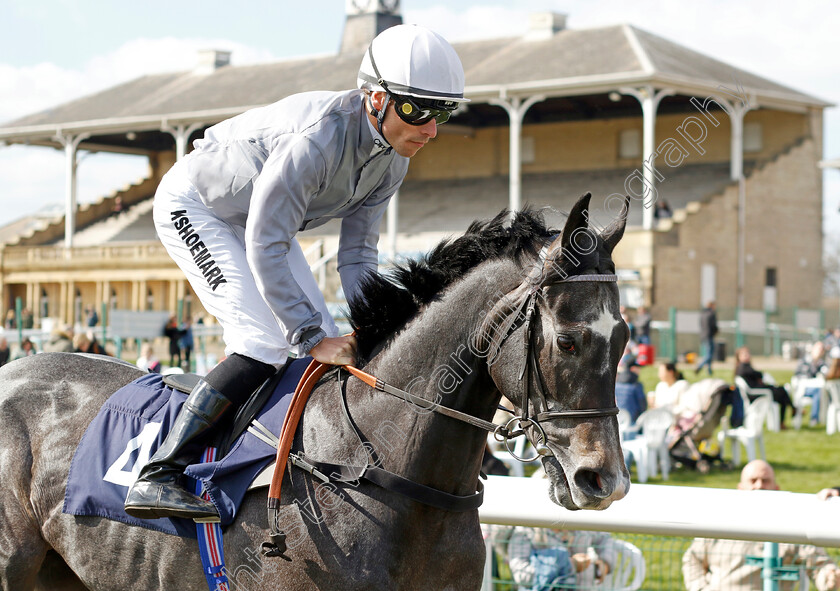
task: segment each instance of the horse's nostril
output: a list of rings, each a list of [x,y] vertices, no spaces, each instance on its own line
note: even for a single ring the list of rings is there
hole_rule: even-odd
[[[580,469],[575,473],[574,481],[578,488],[585,494],[592,497],[605,498],[609,496],[611,492],[604,489],[604,483],[600,473],[592,470]]]

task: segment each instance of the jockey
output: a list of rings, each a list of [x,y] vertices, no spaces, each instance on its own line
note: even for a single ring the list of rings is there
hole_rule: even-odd
[[[377,269],[379,224],[390,198],[401,185],[411,158],[426,144],[464,99],[464,76],[461,62],[451,45],[438,34],[416,25],[397,25],[382,32],[372,42],[361,62],[356,89],[342,92],[305,92],[247,112],[208,128],[203,139],[164,176],[154,198],[154,218],[159,238],[185,275],[204,306],[223,326],[226,358],[206,375],[190,394],[164,442],[144,468],[127,495],[124,508],[129,515],[145,519],[163,517],[205,518],[217,515],[214,505],[188,492],[177,483],[185,467],[197,460],[217,424],[241,405],[285,363],[290,352],[336,366],[355,362],[355,337],[339,335],[295,236],[299,230],[316,227],[334,218],[342,218],[337,265],[347,299],[356,296],[364,272]]]

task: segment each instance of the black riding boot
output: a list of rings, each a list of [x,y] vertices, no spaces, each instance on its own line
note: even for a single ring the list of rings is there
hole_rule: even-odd
[[[126,513],[136,518],[151,519],[163,517],[202,518],[219,516],[213,504],[185,490],[178,482],[186,467],[198,460],[212,427],[220,421],[232,404],[224,395],[202,380],[193,390],[184,404],[165,440],[142,471],[126,497],[125,506]]]

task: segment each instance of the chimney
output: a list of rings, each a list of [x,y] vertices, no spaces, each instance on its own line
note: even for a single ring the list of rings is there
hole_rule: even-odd
[[[373,38],[386,29],[403,23],[398,0],[346,0],[346,19],[339,53],[343,56],[346,55],[361,58]]]
[[[199,51],[198,63],[193,72],[198,75],[206,75],[214,73],[218,69],[230,64],[231,51],[208,49]]]
[[[566,24],[567,14],[552,12],[542,12],[540,13],[532,13],[530,16],[530,24],[529,29],[524,38],[529,41],[536,41],[549,39],[558,32],[566,28]]]

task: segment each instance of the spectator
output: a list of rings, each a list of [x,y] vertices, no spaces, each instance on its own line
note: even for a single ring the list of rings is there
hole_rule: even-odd
[[[34,317],[32,311],[28,308],[23,308],[21,316],[21,323],[23,329],[30,329],[34,327]]]
[[[834,487],[830,488],[826,488],[821,490],[817,493],[818,498],[822,500],[826,500],[833,497],[840,497],[840,487]]]
[[[832,332],[828,334],[824,341],[825,348],[828,354],[828,357],[834,359],[840,358],[840,325],[839,327],[834,328]]]
[[[187,318],[181,328],[182,334],[179,342],[179,346],[183,354],[183,369],[187,372],[191,371],[191,354],[194,347],[194,340],[191,326],[192,322],[190,318]]]
[[[100,345],[91,331],[86,332],[88,333],[79,333],[74,336],[73,341],[75,352],[82,353],[86,353],[102,355],[108,355],[104,348]]]
[[[683,575],[687,591],[761,591],[763,587],[761,575],[762,565],[746,564],[745,555],[761,556],[763,552],[763,542],[696,538],[683,556]],[[840,570],[829,558],[823,549],[808,545],[779,544],[779,555],[783,564],[808,566],[808,575],[812,577],[818,591],[824,591],[840,589]],[[779,490],[772,467],[764,460],[753,460],[744,467],[737,489],[742,490]],[[798,582],[780,582],[779,589],[793,589]]]
[[[44,344],[43,349],[44,352],[74,352],[75,350],[72,338],[72,332],[66,327],[56,326],[52,331],[48,342]]]
[[[92,353],[104,355],[109,355],[104,344],[100,344],[96,338],[92,330],[87,331],[87,336],[90,341],[90,350]]]
[[[635,325],[636,341],[640,344],[650,344],[650,331],[651,317],[644,306],[638,306],[635,321]]]
[[[164,328],[163,335],[169,339],[169,345],[170,367],[181,367],[181,350],[179,342],[184,332],[179,328],[176,316],[172,315],[169,319]]]
[[[788,408],[792,408],[792,403],[789,395],[786,389],[782,387],[764,383],[763,373],[753,368],[751,364],[751,354],[748,347],[744,346],[739,348],[735,352],[735,370],[734,375],[743,378],[750,388],[766,388],[772,391],[774,401],[780,405],[780,428],[785,429],[785,419]],[[761,395],[748,395],[750,403]]]
[[[99,320],[98,314],[94,308],[87,308],[86,311],[86,325],[89,327],[94,327],[98,324]]]
[[[34,345],[28,337],[24,338],[20,345],[19,351],[15,354],[14,359],[18,359],[34,355],[38,352],[37,351]]]
[[[620,409],[625,409],[630,414],[632,423],[634,423],[640,414],[647,409],[647,401],[643,386],[639,381],[635,368],[637,367],[635,358],[630,355],[626,355],[619,361],[618,371],[616,379],[616,390],[615,392],[616,404]]]
[[[90,353],[90,340],[85,333],[78,333],[74,335],[73,340],[74,351],[78,353]]]
[[[16,313],[14,309],[9,309],[6,316],[5,321],[5,325],[4,325],[6,329],[13,329],[17,328]]]
[[[680,401],[681,396],[687,391],[689,385],[681,373],[673,362],[661,363],[658,373],[660,381],[657,385],[652,398],[649,402],[649,406],[657,408],[665,408],[674,412]]]
[[[820,376],[824,376],[828,371],[825,356],[826,351],[825,344],[821,341],[816,341],[812,346],[809,354],[804,357],[797,366],[794,373],[796,377],[803,379],[812,379]],[[810,423],[812,427],[818,425],[822,391],[822,387],[811,387],[805,389],[804,396],[812,399]]]
[[[628,313],[625,306],[620,306],[620,313],[622,318],[627,325],[630,332],[630,340],[633,345],[637,344],[636,335],[636,329],[631,318]]]
[[[603,532],[575,531],[554,529],[515,527],[508,543],[508,552],[509,564],[513,580],[520,585],[519,590],[544,591],[552,589],[552,585],[567,585],[582,588],[589,588],[594,583],[603,581],[604,577],[609,574],[615,562],[615,553],[612,548],[610,534]]]
[[[149,343],[144,343],[141,347],[140,356],[136,362],[138,368],[154,373],[160,373],[161,369],[161,364],[154,355],[153,346]]]
[[[0,367],[1,367],[10,361],[10,350],[7,339],[0,335]]]
[[[114,201],[114,203],[111,212],[112,216],[117,217],[124,211],[124,206],[121,197],[117,196]]]
[[[668,203],[663,199],[661,199],[656,202],[654,212],[654,219],[666,219],[671,218],[673,214],[670,208]]]
[[[703,356],[700,363],[695,369],[695,373],[699,374],[703,367],[707,366],[709,375],[712,376],[712,364],[715,346],[714,339],[718,331],[716,311],[716,305],[714,301],[710,301],[702,312],[700,320],[700,335],[701,343],[704,349]]]

